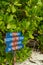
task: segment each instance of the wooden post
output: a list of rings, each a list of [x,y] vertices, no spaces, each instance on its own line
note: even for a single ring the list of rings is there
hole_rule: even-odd
[[[14,65],[16,65],[16,51],[14,51]]]

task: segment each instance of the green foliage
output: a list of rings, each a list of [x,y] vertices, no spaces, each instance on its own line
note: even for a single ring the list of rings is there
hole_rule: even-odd
[[[10,53],[5,53],[5,47],[6,47],[4,42],[3,39],[4,39],[3,34],[6,34],[6,32],[17,32],[21,31],[25,38],[24,39],[23,43],[25,46],[23,47],[25,48],[19,51],[18,50],[16,56],[17,54],[17,61],[21,62],[20,61],[22,62],[23,61],[30,56],[31,52],[31,49],[26,47],[27,40],[31,38],[32,39],[34,39],[33,33],[34,33],[35,30],[36,32],[36,29],[39,34],[39,35],[40,36],[36,37],[39,41],[40,39],[40,44],[39,48],[43,49],[43,37],[42,39],[43,35],[42,37],[43,31],[43,0],[0,0],[0,64],[5,65],[2,63],[6,63],[4,62],[8,61],[10,65],[12,64],[13,57],[12,52]]]

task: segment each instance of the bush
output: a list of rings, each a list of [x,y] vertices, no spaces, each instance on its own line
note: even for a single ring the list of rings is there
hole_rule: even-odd
[[[39,48],[43,49],[43,42],[42,38],[43,32],[43,1],[41,0],[0,0],[0,64],[4,65],[2,64],[5,63],[7,61],[8,61],[10,65],[11,65],[13,58],[13,53],[12,52],[6,53],[5,52],[5,46],[6,48],[4,41],[4,37],[7,31],[8,32],[20,32],[18,31],[22,32],[22,33],[24,36],[25,37],[23,42],[24,46],[24,49],[19,50],[21,51],[15,51],[17,52],[16,56],[17,54],[17,61],[21,61],[22,62],[23,61],[30,56],[31,50],[31,49],[26,47],[27,41],[28,39],[32,39],[36,38],[36,39],[40,40],[40,44]],[[39,35],[38,36],[34,36],[33,34],[37,34],[33,31],[37,31]]]

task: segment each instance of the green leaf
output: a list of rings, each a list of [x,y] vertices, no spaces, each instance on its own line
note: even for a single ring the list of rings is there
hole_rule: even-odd
[[[3,23],[3,21],[0,21],[0,27]]]
[[[11,6],[12,13],[15,13],[16,11],[16,7],[15,9],[14,5]]]
[[[22,6],[22,4],[20,4],[17,0],[16,2],[15,0],[14,5],[18,6]]]
[[[7,16],[7,21],[9,22],[13,20],[13,15],[9,15],[11,16]]]

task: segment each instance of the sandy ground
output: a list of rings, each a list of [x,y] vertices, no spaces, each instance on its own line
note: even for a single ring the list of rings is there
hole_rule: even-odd
[[[37,52],[33,51],[31,55],[30,59],[25,60],[23,63],[18,63],[15,65],[43,65],[43,54],[40,54],[40,52]]]

